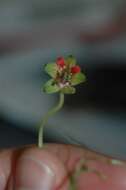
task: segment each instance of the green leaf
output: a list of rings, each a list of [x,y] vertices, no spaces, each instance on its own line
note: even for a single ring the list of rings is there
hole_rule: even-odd
[[[76,65],[76,58],[74,56],[70,55],[64,60],[66,60],[66,64],[70,64],[68,65],[72,66]]]
[[[48,81],[47,81],[44,86],[43,89],[44,92],[48,94],[55,93],[59,91],[61,89],[58,87],[59,86],[55,84],[53,79],[52,79]]]
[[[46,64],[44,69],[46,73],[47,73],[52,77],[54,78],[54,76],[55,78],[58,70],[58,68],[56,64],[57,63],[49,63],[47,64]]]
[[[64,87],[61,91],[63,92],[61,93],[68,94],[75,94],[76,90],[75,88],[70,86],[68,86]]]
[[[74,75],[73,76],[71,80],[71,84],[74,85],[72,86],[77,85],[86,81],[86,76],[82,73],[78,73]]]

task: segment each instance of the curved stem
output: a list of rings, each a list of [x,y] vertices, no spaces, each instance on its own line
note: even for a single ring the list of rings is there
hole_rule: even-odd
[[[38,147],[41,148],[43,147],[43,129],[49,118],[51,116],[57,112],[61,109],[64,103],[64,94],[60,92],[60,95],[58,104],[46,113],[41,124],[39,129],[38,140]]]

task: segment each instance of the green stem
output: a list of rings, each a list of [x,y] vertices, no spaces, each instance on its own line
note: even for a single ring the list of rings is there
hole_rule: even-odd
[[[75,180],[74,175],[71,175],[70,178],[70,183],[69,190],[77,190],[76,185],[76,178]]]
[[[61,109],[64,103],[64,94],[60,92],[59,100],[58,104],[46,113],[43,119],[39,129],[38,140],[38,147],[41,148],[43,147],[43,131],[44,127],[48,120],[50,116],[51,116],[57,112]]]

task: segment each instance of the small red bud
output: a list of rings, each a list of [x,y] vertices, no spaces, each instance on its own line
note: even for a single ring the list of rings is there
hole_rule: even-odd
[[[73,66],[71,69],[71,73],[74,74],[79,73],[81,70],[79,66]]]
[[[59,67],[63,68],[65,65],[65,61],[63,57],[59,57],[58,59],[57,57],[56,63]]]

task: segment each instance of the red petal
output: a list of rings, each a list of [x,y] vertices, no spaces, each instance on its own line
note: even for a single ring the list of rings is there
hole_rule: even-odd
[[[58,59],[57,57],[56,63],[59,67],[63,68],[65,65],[65,61],[63,57],[59,57]]]
[[[71,69],[71,73],[74,74],[79,73],[81,70],[79,66],[73,66]]]

